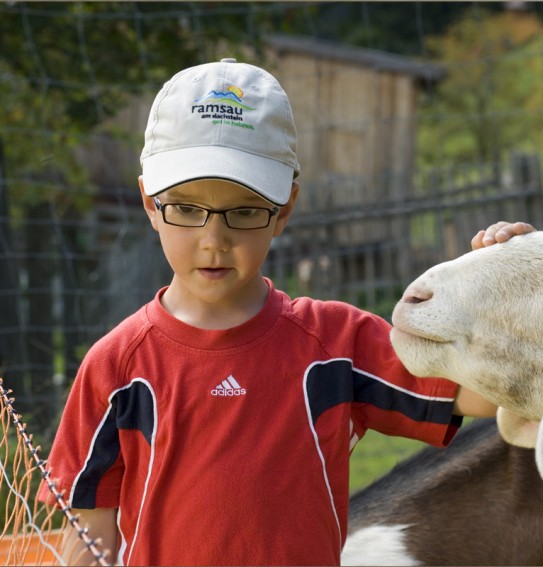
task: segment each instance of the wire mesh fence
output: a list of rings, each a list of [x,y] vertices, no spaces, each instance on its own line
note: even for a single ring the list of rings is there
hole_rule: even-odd
[[[540,161],[533,148],[508,148],[496,158],[460,167],[439,165],[423,172],[415,169],[417,100],[442,76],[439,66],[423,66],[394,55],[335,47],[319,41],[262,41],[264,35],[294,27],[297,34],[314,35],[313,3],[218,4],[98,3],[94,9],[84,3],[66,3],[68,8],[20,3],[2,5],[0,17],[7,23],[0,46],[0,98],[5,115],[0,130],[0,366],[7,385],[15,390],[21,411],[48,440],[54,433],[66,392],[88,347],[171,281],[171,272],[142,208],[137,187],[138,158],[151,96],[165,79],[181,68],[228,54],[271,65],[291,97],[300,138],[302,169],[300,206],[283,235],[274,242],[263,271],[290,294],[344,300],[388,317],[406,284],[430,265],[466,252],[474,232],[500,219],[525,220],[541,227],[543,219]],[[412,17],[424,53],[424,24],[430,25],[431,8],[420,3]],[[361,23],[368,28],[368,6],[360,6]],[[26,57],[9,58],[16,49]],[[357,96],[349,94],[354,84]]]
[[[151,298],[159,288],[169,283],[172,274],[162,254],[158,237],[149,225],[134,188],[105,193],[87,215],[59,216],[59,203],[63,196],[32,210],[32,215],[19,220],[8,217],[0,217],[1,239],[0,259],[4,282],[0,297],[3,323],[0,332],[3,365],[7,382],[16,385],[19,399],[45,432],[54,430],[67,387],[88,347],[121,320]],[[380,202],[362,206],[341,207],[295,215],[285,233],[275,241],[263,271],[292,296],[305,295],[326,299],[345,300],[388,318],[407,283],[429,266],[468,251],[469,241],[476,231],[500,219],[525,220],[541,227],[543,219],[543,192],[538,179],[507,185],[500,181],[512,164],[507,168],[479,168],[481,178],[462,185],[453,183],[445,188],[434,186],[421,189],[421,196],[403,201]]]

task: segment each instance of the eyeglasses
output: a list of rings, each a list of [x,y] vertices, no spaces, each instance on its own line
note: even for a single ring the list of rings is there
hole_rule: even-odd
[[[264,228],[268,226],[272,217],[276,215],[280,210],[277,206],[270,209],[266,208],[252,207],[254,208],[244,207],[220,210],[208,209],[188,204],[178,203],[161,203],[156,196],[154,201],[157,208],[162,214],[163,219],[165,223],[172,225],[184,227],[204,227],[210,216],[214,214],[218,214],[222,216],[227,226],[234,229],[245,230]]]

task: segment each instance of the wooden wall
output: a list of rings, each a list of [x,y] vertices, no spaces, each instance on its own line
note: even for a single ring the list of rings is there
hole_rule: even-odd
[[[272,58],[272,70],[289,95],[298,131],[298,155],[302,170],[301,182],[307,187],[300,204],[302,210],[320,205],[344,206],[366,204],[401,198],[410,193],[415,143],[416,110],[418,91],[417,81],[410,75],[374,69],[358,64],[296,53],[283,53]]]

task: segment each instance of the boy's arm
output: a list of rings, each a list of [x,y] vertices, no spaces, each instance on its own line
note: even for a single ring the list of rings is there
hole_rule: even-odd
[[[100,539],[98,543],[103,551],[109,550],[106,560],[112,564],[116,564],[118,541],[117,518],[117,508],[97,508],[95,509],[72,509],[72,513],[79,517],[79,523],[84,528],[88,528],[90,537],[95,540]],[[76,530],[69,524],[65,529],[61,555],[67,565],[74,566],[83,566],[96,565],[96,561],[94,557],[80,538]]]
[[[462,386],[459,386],[453,408],[453,414],[462,416],[479,417],[495,417],[498,408],[493,404],[482,397],[478,394]]]

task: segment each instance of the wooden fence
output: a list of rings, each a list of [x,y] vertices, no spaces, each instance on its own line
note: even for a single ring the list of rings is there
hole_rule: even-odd
[[[152,298],[158,288],[169,283],[172,272],[164,259],[156,233],[150,227],[135,188],[112,190],[98,201],[88,215],[61,215],[52,201],[22,220],[0,216],[0,310],[3,324],[0,328],[0,367],[8,386],[14,389],[24,414],[36,420],[44,434],[53,434],[66,391],[87,348],[122,319]],[[295,213],[283,235],[275,240],[263,271],[292,296],[309,295],[317,298],[345,300],[388,318],[406,285],[429,266],[469,251],[471,237],[480,229],[499,220],[525,220],[543,229],[543,196],[539,161],[535,156],[515,155],[501,162],[429,171],[408,181],[413,189],[406,198],[393,198],[389,191],[381,201],[369,203],[357,197],[372,180],[357,178],[330,178],[318,185],[302,186],[305,199],[315,203],[312,212]],[[380,180],[381,185],[402,183],[401,179]]]
[[[315,201],[323,203],[328,199],[330,206],[293,218],[284,235],[277,240],[268,260],[265,271],[279,287],[294,295],[306,294],[320,298],[345,300],[388,318],[402,291],[408,283],[433,264],[450,259],[469,251],[471,238],[480,229],[500,220],[527,221],[543,229],[543,192],[538,157],[530,155],[514,155],[504,163],[494,163],[429,171],[415,179],[413,197],[400,200],[388,200],[363,205],[333,206],[334,186],[313,188]]]

